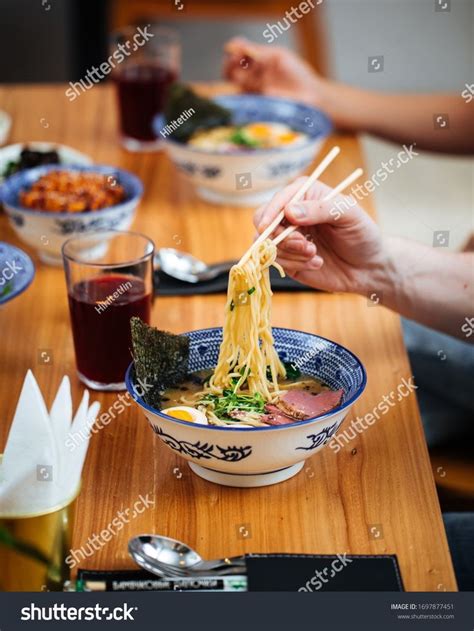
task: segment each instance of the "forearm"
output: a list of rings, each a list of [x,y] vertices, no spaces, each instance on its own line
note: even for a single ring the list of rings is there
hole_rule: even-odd
[[[390,237],[386,243],[388,257],[384,272],[384,280],[381,286],[381,302],[386,306],[409,318],[435,329],[466,340],[465,323],[474,316],[474,255],[470,253],[454,253],[431,248],[414,242]],[[474,341],[474,336],[469,336],[469,341]]]
[[[402,144],[416,142],[417,148],[435,151],[458,153],[472,153],[474,149],[474,118],[471,107],[462,99],[461,95],[441,94],[401,95],[367,91],[331,81],[322,80],[318,92],[317,105],[324,109],[340,129],[372,134]]]

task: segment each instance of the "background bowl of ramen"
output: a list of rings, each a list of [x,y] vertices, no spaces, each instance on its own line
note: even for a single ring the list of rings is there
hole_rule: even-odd
[[[20,239],[35,249],[43,262],[54,265],[62,265],[61,247],[65,241],[71,237],[100,230],[127,230],[132,223],[136,209],[143,192],[142,182],[130,172],[111,166],[101,165],[81,166],[77,165],[64,167],[59,165],[48,165],[25,170],[10,176],[0,187],[0,198],[11,225]],[[99,210],[80,212],[58,212],[24,208],[20,205],[19,196],[21,192],[30,188],[37,179],[49,172],[54,170],[99,173],[105,174],[110,180],[124,186],[126,196],[122,202]]]
[[[251,428],[225,427],[197,424],[166,416],[161,411],[150,406],[143,400],[139,385],[135,380],[133,363],[128,369],[126,376],[127,388],[133,398],[142,409],[153,431],[167,447],[186,460],[193,471],[206,480],[227,486],[252,487],[271,485],[289,479],[303,468],[305,460],[319,451],[329,442],[341,425],[351,406],[363,393],[366,383],[366,372],[360,360],[349,350],[334,342],[312,334],[284,328],[273,328],[275,347],[282,360],[296,364],[301,372],[321,380],[333,389],[343,388],[344,394],[341,405],[327,413],[318,417],[285,425]],[[189,372],[213,368],[216,364],[222,337],[222,328],[211,328],[184,333],[190,340]]]
[[[289,181],[305,171],[312,162],[332,129],[331,123],[324,113],[317,109],[295,101],[257,95],[242,94],[218,96],[213,100],[232,111],[232,125],[241,125],[253,122],[267,122],[284,123],[294,130],[306,134],[307,138],[303,143],[292,146],[288,145],[270,149],[244,149],[231,152],[208,151],[178,142],[169,137],[164,141],[169,157],[177,168],[196,188],[198,195],[207,201],[220,204],[245,205],[257,205],[266,201]]]

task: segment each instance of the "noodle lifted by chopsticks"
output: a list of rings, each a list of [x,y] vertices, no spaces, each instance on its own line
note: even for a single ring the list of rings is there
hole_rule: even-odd
[[[235,265],[230,271],[222,342],[217,365],[206,389],[213,394],[222,394],[224,389],[230,388],[236,392],[243,390],[242,386],[252,394],[260,393],[266,401],[272,401],[279,393],[278,378],[286,378],[286,370],[275,349],[270,320],[272,291],[270,283],[269,270],[273,264],[284,277],[284,271],[276,261],[277,248],[268,238],[251,250],[250,257],[242,264]]]

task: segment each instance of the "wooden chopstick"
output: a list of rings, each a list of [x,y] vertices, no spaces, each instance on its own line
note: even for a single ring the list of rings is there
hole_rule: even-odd
[[[339,146],[334,146],[328,153],[314,170],[299,190],[297,191],[288,204],[294,203],[300,200],[313,184],[321,175],[341,151]],[[284,218],[284,211],[282,210],[275,218],[272,222],[261,234],[244,254],[237,265],[243,265],[248,259],[253,249],[268,238]]]
[[[361,168],[357,168],[347,177],[325,196],[322,201],[329,201],[340,193],[357,179],[363,174],[363,170]],[[287,228],[274,239],[273,238],[273,242],[276,246],[283,241],[287,236],[296,230],[299,227],[295,225],[292,225]]]

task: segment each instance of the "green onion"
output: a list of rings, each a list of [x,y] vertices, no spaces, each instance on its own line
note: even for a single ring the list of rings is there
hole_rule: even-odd
[[[223,420],[231,419],[230,413],[234,410],[245,412],[264,413],[265,401],[261,394],[239,394],[229,389],[225,389],[222,396],[211,394],[205,395],[199,402],[199,404],[212,405],[213,411],[217,417]]]
[[[259,147],[260,143],[249,137],[246,133],[242,128],[238,128],[230,137],[230,141],[235,144],[250,147]]]
[[[255,289],[257,288],[253,287],[249,289],[247,293],[250,295],[251,295],[257,290]]]

